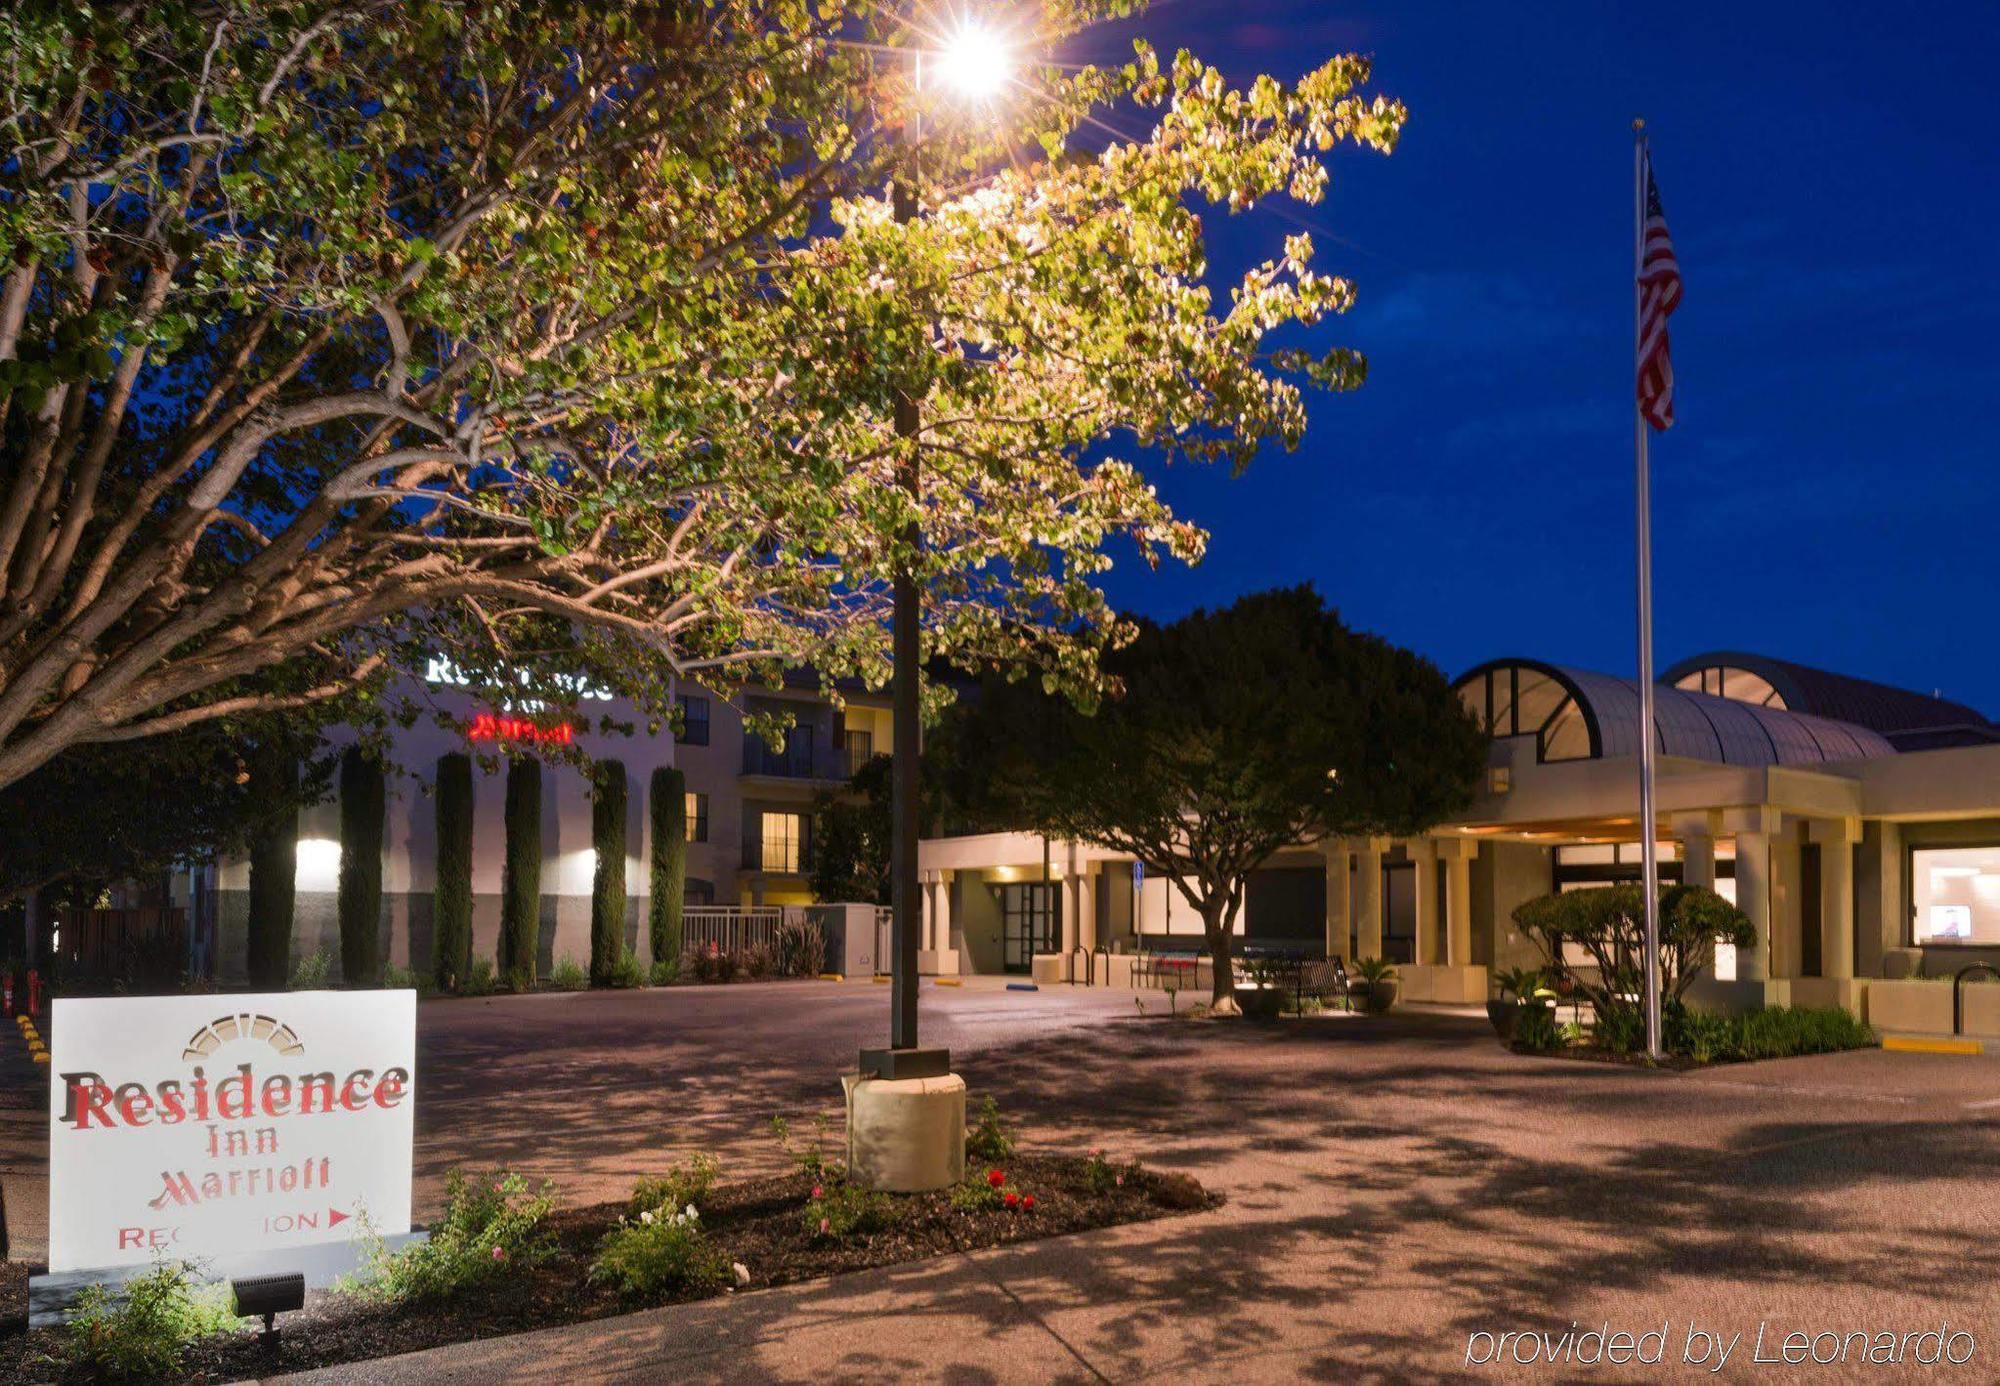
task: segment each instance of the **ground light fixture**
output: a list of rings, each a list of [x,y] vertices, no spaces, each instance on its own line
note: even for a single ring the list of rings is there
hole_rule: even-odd
[[[235,1278],[230,1282],[238,1316],[244,1317],[262,1317],[264,1321],[262,1340],[267,1347],[275,1346],[277,1338],[275,1320],[278,1313],[298,1311],[303,1307],[305,1285],[303,1273],[289,1273]]]

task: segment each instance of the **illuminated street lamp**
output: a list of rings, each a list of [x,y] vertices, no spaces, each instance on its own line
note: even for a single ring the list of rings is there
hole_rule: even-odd
[[[921,596],[913,574],[903,565],[893,578],[893,700],[891,909],[891,1028],[889,1049],[861,1051],[860,1073],[882,1079],[939,1077],[950,1070],[948,1050],[919,1048],[917,951],[920,923],[918,872],[920,715],[919,708]],[[1012,78],[1010,48],[996,32],[966,19],[929,55],[933,79],[954,96],[967,102],[991,98]],[[893,216],[898,225],[914,221],[920,201],[913,174],[898,176],[891,190]],[[920,428],[919,400],[900,390],[894,400],[894,428],[899,437],[913,438]],[[921,134],[921,98],[925,85],[925,50],[919,49],[913,57],[918,104],[906,129],[908,138]],[[900,467],[897,482],[915,498],[921,489],[915,451]],[[914,549],[921,537],[914,523],[902,535],[907,549]]]

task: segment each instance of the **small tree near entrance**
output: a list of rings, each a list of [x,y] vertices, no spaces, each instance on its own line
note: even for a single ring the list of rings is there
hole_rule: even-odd
[[[1250,874],[1280,849],[1324,834],[1414,834],[1468,803],[1484,762],[1486,741],[1436,666],[1407,650],[1348,628],[1309,586],[1250,595],[1219,611],[1200,610],[1166,627],[1143,624],[1134,642],[1106,659],[1123,695],[1082,710],[1045,690],[1018,683],[989,685],[949,728],[954,799],[989,823],[1128,852],[1162,873],[1202,920],[1217,1010],[1234,1011],[1233,938]]]

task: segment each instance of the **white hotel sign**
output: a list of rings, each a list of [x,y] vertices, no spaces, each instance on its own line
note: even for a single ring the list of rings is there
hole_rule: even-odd
[[[409,1231],[413,1134],[415,994],[407,991],[57,999],[52,1016],[49,1248],[51,1273],[149,1264],[159,1257],[216,1262],[349,1239],[362,1213],[386,1237]]]

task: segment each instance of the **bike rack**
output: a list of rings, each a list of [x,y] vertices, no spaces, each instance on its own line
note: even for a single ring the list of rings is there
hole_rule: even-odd
[[[1091,953],[1093,973],[1096,959],[1101,956],[1106,961],[1105,974],[1105,983],[1107,987],[1111,985],[1109,964],[1110,952],[1109,948],[1099,947]]]
[[[1953,1025],[1953,1032],[1955,1036],[1963,1033],[1962,1024],[1962,990],[1965,979],[1969,973],[1984,972],[2000,982],[2000,969],[1989,963],[1973,963],[1961,968],[1954,974],[1953,1007],[1954,1014]]]
[[[1085,958],[1084,981],[1085,987],[1094,986],[1095,982],[1094,955],[1089,950],[1079,946],[1068,955],[1071,963],[1070,975],[1066,980],[1068,984],[1075,985],[1077,980],[1074,967],[1074,958],[1080,954]]]

